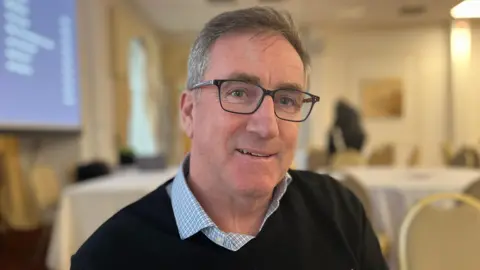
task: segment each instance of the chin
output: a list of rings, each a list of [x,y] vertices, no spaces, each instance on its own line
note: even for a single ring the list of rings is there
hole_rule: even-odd
[[[277,184],[281,181],[282,177],[280,174],[262,170],[248,170],[236,169],[225,179],[230,182],[232,188],[238,192],[246,194],[256,195],[260,196],[264,194],[271,193]]]

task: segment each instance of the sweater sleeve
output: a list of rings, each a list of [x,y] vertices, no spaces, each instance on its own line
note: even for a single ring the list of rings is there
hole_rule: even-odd
[[[379,242],[372,225],[370,221],[367,217],[366,212],[363,205],[356,195],[347,188],[340,185],[338,186],[344,195],[338,197],[343,197],[350,210],[349,212],[345,209],[339,211],[348,212],[352,215],[352,222],[346,222],[349,224],[345,224],[346,219],[344,222],[344,226],[349,227],[346,231],[350,232],[350,240],[351,239],[357,239],[350,244],[356,243],[355,244],[354,248],[360,269],[377,270],[387,270],[389,269],[381,250]],[[353,231],[355,235],[351,235]]]
[[[355,255],[360,270],[387,270],[389,269],[382,253],[377,237],[367,216],[363,205],[356,195],[347,188],[340,184],[341,183],[329,176],[323,176],[323,182],[328,183],[329,189],[324,189],[329,191],[321,196],[324,197],[330,196],[333,206],[333,214],[334,219],[340,227],[347,241]]]
[[[304,179],[305,186],[303,190],[303,195],[307,198],[313,198],[311,205],[317,205],[325,215],[324,224],[330,219],[333,225],[341,236],[340,236],[345,243],[351,253],[355,258],[356,270],[387,270],[389,269],[381,251],[380,245],[370,222],[367,217],[366,212],[360,200],[356,197],[352,191],[345,187],[337,180],[328,175],[320,175],[315,173],[303,171],[290,171],[291,175],[297,177],[294,179]]]
[[[385,270],[389,269],[383,255],[376,235],[369,220],[368,220],[366,216],[365,211],[362,211],[361,219],[362,229],[363,230],[362,235],[359,251],[359,262],[361,266],[360,269]]]
[[[70,270],[85,270],[89,269],[93,270],[100,269],[92,264],[88,259],[84,258],[79,258],[75,255],[74,254],[71,258],[71,261]]]
[[[113,247],[108,244],[111,239],[99,239],[97,235],[97,238],[93,239],[93,238],[88,241],[72,256],[70,261],[71,263],[70,270],[92,270],[113,269],[117,268],[111,264],[119,257],[114,255],[118,249]],[[117,248],[118,247],[122,246],[117,244]],[[119,236],[118,239],[122,239]]]

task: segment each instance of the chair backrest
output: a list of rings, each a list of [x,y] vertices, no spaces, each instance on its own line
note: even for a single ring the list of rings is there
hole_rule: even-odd
[[[443,163],[446,165],[450,165],[452,159],[454,154],[454,150],[452,144],[447,142],[441,145],[442,157]]]
[[[409,201],[408,203],[409,197],[405,193],[398,189],[394,187],[386,187],[381,189],[382,196],[388,199],[383,203],[375,207],[375,210],[378,211],[378,215],[381,217],[381,221],[374,220],[380,223],[381,229],[384,232],[391,238],[393,242],[397,243],[398,235],[402,222],[404,219],[408,210]],[[395,245],[394,249],[397,250],[396,247]]]
[[[407,160],[407,165],[410,167],[418,166],[420,162],[420,149],[418,146],[414,146]]]
[[[6,173],[5,162],[3,153],[0,153],[0,188],[3,183],[4,183],[7,176]]]
[[[0,152],[0,224],[1,226],[4,218],[1,214],[5,211],[2,210],[5,208],[5,202],[6,198],[5,196],[6,192],[4,190],[4,185],[6,182],[7,175],[6,173],[5,162],[3,153]]]
[[[313,148],[309,150],[308,159],[308,165],[307,169],[311,171],[315,171],[321,168],[327,167],[328,165],[328,156],[326,151],[322,149],[317,149]]]
[[[446,270],[458,269],[465,270],[478,270],[480,263],[479,251],[480,247],[480,201],[468,195],[452,193],[438,194],[427,197],[418,202],[410,209],[401,226],[399,240],[400,270],[421,270],[425,269]],[[462,204],[448,204],[453,200]]]
[[[373,210],[372,209],[372,205],[369,192],[354,176],[348,174],[344,174],[343,178],[340,182],[347,188],[359,199],[363,206],[365,210],[367,217],[371,220]]]
[[[334,169],[339,169],[347,167],[362,166],[366,164],[365,160],[361,154],[361,153],[356,150],[350,149],[345,150],[347,151],[338,152],[334,155],[332,159],[331,166]]]
[[[472,196],[480,200],[480,178],[479,178],[466,187],[463,192],[464,194]]]
[[[368,160],[368,164],[377,166],[382,165],[380,166],[394,165],[395,161],[395,149],[393,145],[391,144],[385,144],[375,149],[370,156]]]
[[[456,167],[463,167],[478,168],[480,165],[480,157],[478,153],[475,148],[469,147],[462,147],[453,157],[450,162],[450,165]]]
[[[60,195],[60,185],[55,172],[50,168],[43,166],[35,166],[32,170],[30,180],[30,185],[32,190],[33,196],[37,205],[39,212],[44,211],[51,207],[57,203]]]

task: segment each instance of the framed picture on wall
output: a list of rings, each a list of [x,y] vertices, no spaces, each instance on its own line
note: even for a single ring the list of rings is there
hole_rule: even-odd
[[[392,77],[390,78],[365,78],[360,81],[360,102],[362,114],[366,118],[401,118],[403,114],[403,102],[404,88],[401,78]]]

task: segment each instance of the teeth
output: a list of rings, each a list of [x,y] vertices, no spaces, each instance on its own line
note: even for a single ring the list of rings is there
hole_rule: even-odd
[[[242,149],[237,150],[243,154],[246,154],[258,157],[267,157],[271,155],[264,155],[256,153],[252,153]]]

